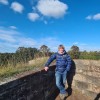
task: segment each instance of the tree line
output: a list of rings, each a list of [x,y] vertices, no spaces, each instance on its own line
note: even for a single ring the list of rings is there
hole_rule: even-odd
[[[28,61],[33,59],[43,57],[52,55],[54,52],[51,52],[49,47],[48,49],[48,46],[44,45],[43,45],[38,49],[36,48],[27,47],[29,48],[23,47],[19,47],[16,51],[15,53],[0,53],[0,67],[15,66],[18,64],[28,63]],[[84,51],[80,51],[79,47],[74,45],[73,45],[68,52],[69,55],[70,53],[71,58],[74,59],[88,59],[99,60],[100,58],[100,51],[89,51],[91,52]]]
[[[87,59],[96,60],[100,60],[100,51],[85,51],[87,50],[83,51],[80,51],[79,47],[74,45],[73,45],[69,51],[68,52],[70,55],[72,59]]]
[[[43,45],[39,48],[41,49],[34,48],[28,47],[30,48],[23,47],[19,47],[16,51],[15,53],[0,53],[0,67],[15,66],[19,64],[19,65],[22,64],[28,63],[28,61],[33,59],[45,56],[49,56],[51,52],[50,53],[50,49],[45,45]]]

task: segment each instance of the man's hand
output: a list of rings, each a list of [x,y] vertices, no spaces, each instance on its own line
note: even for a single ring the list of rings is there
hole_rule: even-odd
[[[46,70],[44,71],[48,71],[49,68],[47,67],[43,68]]]

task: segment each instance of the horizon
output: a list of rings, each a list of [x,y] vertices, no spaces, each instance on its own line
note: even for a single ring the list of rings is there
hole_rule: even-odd
[[[98,52],[99,54],[100,51],[94,51],[92,50],[93,51],[82,50],[84,51],[80,50],[80,49],[79,47],[79,52],[85,52],[89,53],[92,52]],[[19,50],[17,49],[21,47],[18,47],[14,52],[0,52],[1,54],[12,53],[16,53],[16,51]],[[35,48],[40,51],[40,48],[32,47],[22,47],[25,48],[33,48],[34,49]],[[49,50],[49,52],[55,52],[53,53],[58,52],[58,48],[56,51],[51,51],[50,47]],[[71,47],[73,47],[71,46],[69,50],[66,50],[66,47],[65,50],[66,52],[70,52],[71,51]],[[75,46],[77,45],[73,45],[74,46]]]
[[[81,52],[82,51],[86,50],[87,51],[100,51],[100,39],[99,41],[100,33],[99,35],[100,30],[99,25],[100,27],[100,1],[96,0],[83,0],[85,1],[79,0],[73,0],[75,1],[69,0],[28,0],[24,1],[16,0],[18,1],[12,0],[0,0],[0,14],[1,12],[0,19],[0,52],[2,53],[9,52],[7,53],[12,53],[16,51],[18,47],[34,47],[39,49],[41,45],[47,45],[50,49],[52,51],[56,52],[59,44],[63,44],[65,47],[66,51],[70,50],[71,46],[75,45],[79,47]]]

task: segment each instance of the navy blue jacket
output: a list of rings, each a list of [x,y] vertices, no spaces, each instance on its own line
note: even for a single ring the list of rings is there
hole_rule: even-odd
[[[71,66],[71,59],[69,55],[68,55],[66,51],[65,50],[63,54],[59,54],[58,52],[53,54],[52,56],[51,54],[51,56],[46,63],[45,66],[49,67],[50,63],[54,60],[56,59],[56,70],[54,71],[58,71],[61,72],[61,73],[65,71],[69,71]]]

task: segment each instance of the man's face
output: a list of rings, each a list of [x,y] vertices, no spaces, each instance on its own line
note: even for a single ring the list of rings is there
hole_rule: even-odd
[[[64,51],[63,47],[62,49],[61,47],[59,50],[59,53],[63,53]]]

